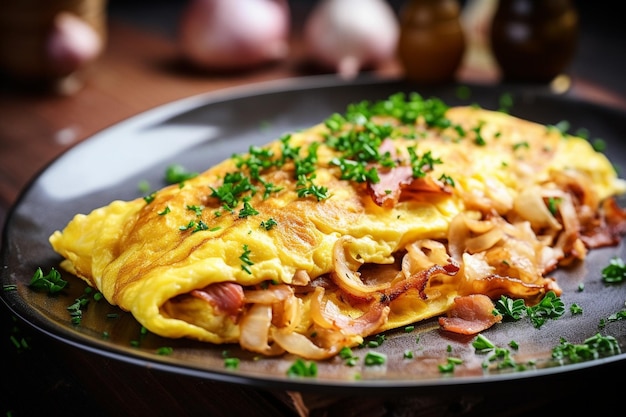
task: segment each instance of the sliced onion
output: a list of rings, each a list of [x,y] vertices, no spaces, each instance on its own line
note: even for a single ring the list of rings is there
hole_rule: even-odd
[[[329,358],[336,355],[342,346],[333,345],[329,348],[322,348],[313,343],[309,338],[302,334],[281,329],[272,328],[272,337],[274,340],[281,348],[290,353],[311,360],[321,360]]]
[[[344,291],[356,297],[368,299],[375,293],[379,292],[389,287],[390,283],[383,283],[376,285],[367,285],[361,280],[360,275],[357,270],[360,263],[353,258],[348,258],[346,253],[348,250],[348,245],[353,239],[351,236],[347,235],[341,237],[335,244],[333,250],[333,262],[335,270],[332,276],[335,283]]]
[[[503,239],[505,235],[503,229],[495,227],[487,232],[480,235],[466,240],[466,245],[465,250],[470,253],[474,253],[486,251],[494,246]]]
[[[471,281],[471,288],[470,293],[479,294],[483,294],[492,299],[498,298],[502,295],[506,295],[512,298],[522,298],[530,300],[542,297],[546,290],[546,286],[543,284],[526,283],[521,280],[516,278],[493,275],[484,278]]]
[[[279,355],[284,353],[284,349],[278,345],[269,345],[269,333],[271,324],[272,312],[271,306],[266,304],[253,304],[240,322],[240,344],[243,349],[269,356]]]
[[[539,187],[527,187],[518,195],[514,202],[514,209],[519,216],[524,219],[529,221],[535,230],[540,230],[545,228],[557,230],[561,230],[561,225],[549,210],[544,201]]]
[[[248,290],[244,291],[244,300],[246,303],[263,304],[271,304],[283,301],[294,295],[293,289],[287,285],[283,284],[271,285],[266,289],[260,290]]]
[[[307,271],[305,270],[300,269],[295,272],[293,276],[291,284],[297,286],[305,286],[310,284],[311,280],[311,278]]]
[[[272,324],[287,331],[293,331],[301,323],[303,311],[302,300],[296,296],[292,296],[280,303],[273,304],[273,315]]]
[[[435,264],[443,265],[449,262],[449,256],[445,246],[443,243],[429,239],[420,239],[406,246],[407,254],[403,257],[402,264],[402,271],[406,278],[418,271],[429,268]]]
[[[320,327],[328,329],[339,329],[339,327],[332,318],[338,314],[338,312],[327,312],[327,308],[330,309],[333,307],[327,307],[327,303],[323,299],[325,291],[323,287],[316,287],[310,301],[310,312],[313,322]]]
[[[338,329],[347,335],[358,335],[364,337],[373,333],[387,320],[391,308],[378,302],[374,302],[369,306],[364,314],[357,318],[353,318],[342,313],[340,308],[330,300],[324,300],[324,288],[317,287],[311,301],[311,316],[314,322],[322,328],[331,329]]]

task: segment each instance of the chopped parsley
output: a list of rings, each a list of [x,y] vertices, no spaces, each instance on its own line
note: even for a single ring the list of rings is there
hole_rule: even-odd
[[[560,133],[563,138],[567,137],[567,133],[571,127],[569,122],[565,120],[563,120],[554,125],[547,126],[548,130],[555,130]]]
[[[260,213],[252,207],[249,201],[251,197],[244,197],[243,202],[243,207],[239,212],[239,218],[243,218],[256,215]]]
[[[364,342],[359,346],[363,347],[368,346],[366,347],[374,348],[378,347],[382,345],[386,338],[385,334],[381,333],[371,337],[370,339],[362,341]]]
[[[147,205],[151,203],[155,200],[156,196],[156,192],[153,192],[148,195],[144,196],[143,198]]]
[[[408,147],[407,150],[409,153],[410,157],[413,176],[415,178],[421,178],[425,177],[426,173],[433,170],[435,164],[440,164],[442,163],[441,159],[432,157],[432,151],[428,151],[421,156],[418,156],[416,152],[415,147]]]
[[[512,108],[514,103],[513,96],[509,93],[505,93],[500,96],[499,101],[499,107],[498,111],[505,113],[509,113],[511,108]]]
[[[504,319],[508,319],[516,321],[525,316],[529,318],[534,327],[539,328],[545,323],[547,319],[556,319],[562,316],[565,312],[565,307],[563,301],[552,291],[548,291],[540,302],[533,306],[526,306],[522,299],[513,300],[508,297],[503,295],[496,303],[496,312],[502,315]]]
[[[386,363],[387,357],[384,353],[370,351],[368,352],[367,352],[364,358],[364,365],[369,366],[382,365]]]
[[[442,373],[450,373],[454,372],[455,367],[463,363],[462,359],[453,357],[448,357],[446,362],[447,363],[438,365],[439,371]]]
[[[163,356],[167,356],[172,354],[174,350],[172,347],[159,347],[156,352],[159,355]]]
[[[575,303],[571,305],[570,306],[570,311],[572,315],[576,315],[584,313],[582,307]]]
[[[287,369],[287,377],[316,377],[318,372],[317,363],[313,361],[307,363],[303,359],[299,358]]]
[[[236,369],[238,368],[240,363],[240,359],[238,358],[232,357],[228,357],[224,359],[224,367],[228,369]]]
[[[478,354],[485,354],[487,355],[482,365],[483,368],[487,368],[494,362],[497,369],[514,368],[520,369],[521,366],[516,363],[511,354],[509,349],[500,347],[497,346],[482,334],[478,334],[472,343],[473,346]],[[518,345],[514,342],[510,342],[510,346],[516,350]]]
[[[217,198],[220,202],[225,210],[232,212],[236,208],[243,197],[249,193],[253,195],[256,193],[257,189],[251,182],[250,177],[246,176],[243,172],[239,171],[235,172],[230,172],[225,175],[222,185],[217,188],[210,187],[212,192],[211,197]]]
[[[560,339],[560,343],[552,350],[552,357],[559,362],[566,362],[574,363],[596,359],[621,353],[618,341],[613,336],[603,336],[599,333],[586,339],[580,344],[574,344],[567,341],[563,338]]]
[[[273,227],[277,225],[277,223],[273,218],[269,218],[269,219],[265,221],[261,221],[260,226],[262,228],[268,231],[272,229]]]
[[[92,291],[92,287],[86,287],[82,295],[74,300],[74,303],[67,307],[67,309],[71,317],[71,322],[75,325],[79,325],[82,320],[83,309],[89,304],[90,300],[89,296],[91,295]]]
[[[240,259],[242,263],[240,268],[249,274],[251,274],[252,273],[249,267],[255,264],[250,260],[249,256],[251,252],[247,244],[243,244],[243,251],[242,255],[240,255],[239,259]]]
[[[477,126],[471,129],[475,134],[474,143],[479,146],[485,146],[486,142],[481,132],[483,125],[484,127],[484,122],[480,122]]]
[[[525,303],[523,299],[512,299],[506,296],[502,295],[496,303],[496,312],[502,315],[504,319],[509,319],[515,321],[520,320],[526,313],[526,307]]]
[[[191,172],[179,164],[172,164],[167,167],[165,173],[165,181],[169,184],[174,184],[181,183],[185,181],[194,178],[199,174],[196,172]]]
[[[528,307],[527,310],[528,315],[534,327],[539,328],[544,324],[547,319],[555,319],[563,315],[565,311],[564,303],[561,300],[553,291],[549,291],[539,303],[534,306]]]
[[[620,257],[614,257],[610,260],[609,264],[602,269],[601,274],[603,282],[608,283],[619,283],[623,282],[626,278],[626,266],[624,262]]]
[[[346,347],[343,347],[338,354],[340,358],[344,360],[346,365],[349,366],[354,366],[357,362],[359,358],[353,354],[353,352],[350,348]]]
[[[188,205],[186,206],[187,210],[194,212],[194,213],[196,217],[200,217],[204,208],[203,206],[193,205]]]
[[[55,269],[56,268],[51,268],[50,272],[45,275],[40,267],[35,272],[30,282],[29,287],[36,290],[42,290],[46,291],[50,294],[54,294],[58,293],[64,289],[67,285],[67,281],[62,278],[60,272]]]
[[[558,197],[549,197],[547,200],[547,206],[550,212],[553,216],[556,216],[558,212],[558,207],[561,202],[562,202],[562,198]]]

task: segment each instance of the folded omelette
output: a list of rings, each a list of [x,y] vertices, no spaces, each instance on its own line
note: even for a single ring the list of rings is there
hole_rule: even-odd
[[[584,260],[589,249],[617,244],[624,230],[624,214],[613,198],[626,191],[626,185],[609,161],[586,140],[540,124],[474,106],[450,108],[438,99],[398,93],[385,100],[351,104],[343,114],[333,114],[316,126],[282,136],[266,146],[253,146],[196,176],[133,201],[115,201],[88,214],[77,214],[63,229],[50,235],[51,247],[63,257],[61,266],[99,290],[110,303],[130,312],[149,331],[168,338],[190,338],[215,344],[238,343],[244,349],[266,355],[289,353],[312,359],[332,358],[344,347],[357,346],[368,336],[437,316],[444,330],[473,335],[499,321],[492,302],[503,295],[534,305],[550,290],[560,294],[559,284],[548,274],[556,268]]]

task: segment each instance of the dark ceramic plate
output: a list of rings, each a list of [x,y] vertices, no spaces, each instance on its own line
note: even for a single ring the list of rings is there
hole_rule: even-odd
[[[602,282],[601,271],[613,256],[625,254],[622,246],[597,250],[591,253],[584,265],[555,274],[562,288],[566,312],[559,320],[550,320],[538,330],[525,320],[497,325],[483,334],[500,347],[509,348],[509,342],[516,341],[520,349],[510,350],[515,363],[526,366],[526,370],[483,368],[486,356],[476,353],[469,338],[448,336],[439,332],[436,321],[421,322],[411,333],[403,329],[387,332],[381,346],[353,349],[359,359],[355,366],[349,366],[340,358],[318,363],[318,375],[313,378],[288,378],[287,371],[297,358],[289,356],[278,358],[259,358],[234,346],[215,346],[187,340],[170,340],[143,333],[132,316],[102,301],[89,303],[78,326],[72,323],[68,307],[84,294],[85,284],[74,276],[63,274],[70,285],[62,295],[52,296],[31,290],[28,284],[38,266],[45,271],[58,266],[60,259],[49,247],[48,238],[53,231],[61,228],[77,213],[86,213],[115,199],[130,199],[140,196],[139,184],[146,180],[153,189],[162,186],[165,169],[169,164],[180,163],[190,170],[201,171],[236,152],[246,151],[251,144],[263,144],[283,134],[318,123],[334,112],[343,112],[349,103],[386,98],[393,93],[417,91],[425,97],[437,96],[451,105],[477,103],[488,109],[497,109],[503,94],[511,94],[513,99],[512,114],[547,124],[555,124],[565,120],[571,123],[570,133],[585,128],[591,137],[606,141],[609,158],[618,166],[626,166],[626,148],[619,143],[626,136],[626,115],[616,110],[551,94],[543,89],[523,90],[510,86],[491,87],[469,86],[470,97],[459,98],[459,86],[420,88],[395,80],[383,81],[365,76],[353,82],[342,82],[331,75],[276,82],[197,96],[156,108],[103,131],[73,148],[56,160],[30,184],[8,216],[3,235],[1,280],[3,288],[1,298],[14,314],[46,335],[100,356],[175,373],[256,386],[302,390],[313,388],[345,391],[374,389],[380,393],[386,390],[435,388],[508,382],[606,366],[625,359],[626,353],[596,360],[566,365],[551,362],[551,351],[562,338],[576,344],[597,333],[615,336],[623,347],[626,334],[626,321],[609,322],[603,329],[598,326],[601,320],[623,309],[626,298],[626,284],[609,286]],[[365,366],[363,359],[370,350],[388,355],[384,365]],[[441,374],[438,365],[446,363],[447,356],[463,358],[452,374]],[[224,351],[231,357],[241,358],[238,369],[225,369]],[[574,316],[568,310],[574,302],[583,308],[583,314]],[[173,347],[172,355],[159,355],[161,347]],[[413,359],[403,357],[406,350],[413,351]],[[584,282],[584,291],[576,290]]]

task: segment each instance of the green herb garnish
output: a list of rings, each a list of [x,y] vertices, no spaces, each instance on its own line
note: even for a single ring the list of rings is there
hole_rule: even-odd
[[[67,286],[67,281],[63,280],[60,273],[53,267],[48,274],[44,275],[42,269],[38,268],[35,272],[28,286],[36,290],[44,290],[51,294],[55,294],[63,290]]]
[[[619,283],[623,282],[626,278],[626,266],[624,262],[621,258],[617,257],[613,257],[610,261],[608,265],[602,269],[601,273],[602,279],[605,283]]]
[[[287,370],[287,376],[292,377],[313,377],[317,376],[317,371],[318,371],[316,362],[306,362],[299,357]]]
[[[199,174],[196,172],[191,172],[179,164],[171,164],[166,168],[165,175],[165,180],[168,184],[172,184],[181,183],[185,181],[194,178]]]

